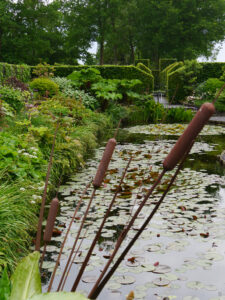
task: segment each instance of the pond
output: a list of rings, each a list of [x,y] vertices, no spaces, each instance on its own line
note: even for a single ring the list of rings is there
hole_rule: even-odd
[[[126,295],[133,290],[136,299],[175,299],[194,300],[201,299],[208,300],[225,299],[225,169],[219,162],[218,156],[225,147],[225,127],[212,125],[206,127],[196,142],[188,158],[173,187],[164,200],[158,211],[148,226],[119,267],[100,295],[97,299],[126,299]],[[73,264],[67,281],[63,290],[70,291],[81,264],[90,246],[91,242],[116,189],[124,169],[131,155],[133,159],[115,205],[105,225],[100,238],[78,287],[78,290],[87,295],[107,261],[114,247],[119,234],[135,211],[157,175],[162,169],[162,162],[186,125],[173,124],[159,125],[138,126],[120,130],[117,139],[118,143],[112,159],[102,188],[97,191],[86,223],[81,235],[82,242],[79,253]],[[96,172],[96,168],[103,152],[104,146],[96,150],[95,155],[86,162],[85,168],[70,178],[68,182],[60,188],[60,197],[61,209],[60,214],[57,218],[57,228],[62,231],[61,235],[54,237],[51,243],[47,248],[47,256],[43,266],[43,291],[47,290],[49,279],[65,233],[77,203],[87,183],[91,181]],[[65,264],[80,224],[89,198],[93,191],[89,188],[82,205],[79,214],[74,223],[64,250],[52,290],[56,290]],[[161,183],[160,187],[152,195],[122,245],[121,251],[153,209],[173,172],[168,172]]]

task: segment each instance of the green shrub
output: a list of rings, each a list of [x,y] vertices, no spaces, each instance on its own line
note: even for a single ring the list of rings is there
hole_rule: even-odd
[[[72,80],[77,86],[86,90],[90,89],[90,88],[92,84],[101,80],[102,80],[102,75],[101,77],[100,72],[98,69],[90,67],[91,68],[83,69],[79,70],[81,71],[75,71],[71,74],[68,77],[68,79]]]
[[[187,122],[190,122],[192,120],[193,116],[193,112],[189,109],[187,110],[181,107],[176,107],[178,108],[170,108],[167,112],[166,116],[165,121],[169,123]]]
[[[4,101],[0,99],[0,118],[5,117],[12,117],[10,118],[14,117],[15,113],[15,111],[9,104]]]
[[[114,125],[115,126],[117,125],[120,119],[126,119],[128,115],[128,108],[116,103],[111,102],[109,106],[106,111],[106,113],[110,118],[112,122]]]
[[[197,76],[197,82],[200,83],[205,81],[209,78],[219,78],[222,76],[223,72],[223,68],[225,67],[225,63],[219,62],[204,62],[199,64],[203,67],[202,68]]]
[[[89,109],[94,110],[98,109],[100,106],[100,104],[98,100],[94,97],[83,91],[79,90],[75,90],[68,92],[68,90],[65,90],[64,93],[67,97],[70,97],[78,101],[81,101],[84,106]]]
[[[195,90],[195,95],[201,99],[210,100],[212,101],[216,93],[224,84],[225,83],[217,78],[209,78],[209,79],[202,83],[198,85],[196,89]]]
[[[44,63],[40,63],[33,68],[32,70],[32,74],[36,75],[38,77],[53,77],[54,75],[54,70],[55,72],[54,66],[52,66],[48,64],[45,61]]]
[[[220,80],[225,81],[225,64],[222,68],[222,73],[223,71],[221,78],[220,76]]]
[[[151,75],[133,66],[124,66],[104,65],[102,66],[96,65],[92,66],[55,66],[55,74],[56,76],[65,77],[72,73],[70,72],[82,70],[83,69],[94,68],[100,71],[101,76],[105,79],[137,79],[141,80],[142,84],[142,85],[136,87],[136,92],[142,93],[145,92],[151,92],[154,88],[154,77]]]
[[[67,97],[73,98],[78,101],[81,101],[84,106],[89,109],[94,110],[98,109],[100,105],[98,100],[94,97],[84,91],[80,90],[77,89],[77,85],[71,80],[64,77],[63,78],[57,77],[51,79],[56,83],[57,84],[58,84],[60,91]]]
[[[30,80],[31,76],[31,69],[29,66],[25,65],[15,65],[4,63],[0,63],[0,83],[11,77],[16,77],[23,82],[27,82]]]
[[[183,66],[168,74],[168,89],[167,94],[169,101],[178,102],[178,103],[184,100],[188,96],[192,95],[197,83],[197,77],[202,68],[201,64],[194,60],[188,61],[189,60],[185,61]]]
[[[62,92],[66,90],[73,89],[77,87],[77,86],[72,80],[68,79],[65,77],[54,77],[50,79],[55,82],[59,87],[59,90]]]
[[[37,92],[40,96],[49,96],[51,97],[57,94],[59,90],[59,88],[57,84],[50,79],[48,78],[35,78],[30,84],[30,86],[32,90]]]
[[[24,103],[23,92],[20,91],[7,86],[2,86],[4,87],[0,87],[0,99],[4,100],[7,103],[16,111],[18,112],[24,107]]]

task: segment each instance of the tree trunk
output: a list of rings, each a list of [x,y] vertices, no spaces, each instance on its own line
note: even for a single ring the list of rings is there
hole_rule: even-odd
[[[105,40],[101,39],[100,44],[100,65],[103,65],[104,63],[104,41]]]
[[[134,64],[135,64],[135,54],[134,47],[133,43],[132,38],[133,37],[129,36],[130,48],[131,51],[130,54],[131,63]]]

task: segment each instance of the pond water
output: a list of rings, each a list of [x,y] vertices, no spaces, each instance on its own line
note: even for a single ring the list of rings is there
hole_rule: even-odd
[[[188,158],[173,187],[149,225],[119,267],[100,295],[97,299],[126,299],[126,295],[133,290],[136,299],[175,299],[194,300],[201,299],[208,300],[225,299],[225,169],[219,162],[218,156],[225,147],[225,127],[219,126],[207,126],[196,142]],[[162,169],[162,162],[176,141],[179,134],[183,132],[185,125],[159,125],[138,126],[120,130],[117,139],[118,143],[111,162],[102,188],[97,191],[84,229],[81,234],[82,240],[81,251],[72,266],[69,277],[63,290],[70,291],[81,263],[90,246],[91,242],[108,206],[125,167],[131,155],[133,159],[112,212],[106,223],[87,268],[77,290],[87,295],[94,283],[84,283],[96,280],[107,261],[114,246],[119,234],[126,224],[158,174]],[[46,260],[43,265],[43,291],[47,290],[50,275],[66,230],[77,203],[86,185],[93,177],[105,146],[96,150],[95,155],[86,162],[85,168],[70,178],[69,182],[60,188],[61,213],[57,218],[57,228],[63,233],[59,236],[54,238],[47,250]],[[73,225],[57,272],[52,291],[56,290],[64,267],[72,246],[89,198],[92,192],[90,187],[79,212],[79,216]],[[152,210],[157,202],[173,172],[168,172],[157,189],[149,199],[140,216],[122,245],[121,251]],[[135,258],[135,262],[131,263],[129,258]]]

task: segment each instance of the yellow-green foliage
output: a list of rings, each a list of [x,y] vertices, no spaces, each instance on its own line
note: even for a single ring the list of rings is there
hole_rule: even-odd
[[[147,66],[142,63],[138,63],[137,66],[137,68],[141,69],[143,71],[152,75],[152,73],[151,69],[147,67]]]
[[[37,78],[33,80],[30,84],[31,89],[35,92],[37,92],[40,96],[44,96],[51,97],[59,93],[59,88],[57,84],[50,79],[48,78],[43,77],[41,78]]]
[[[168,66],[163,70],[160,73],[160,87],[163,89],[167,90],[168,88],[168,78],[169,74],[173,72],[177,69],[183,66],[183,62],[176,62]]]

